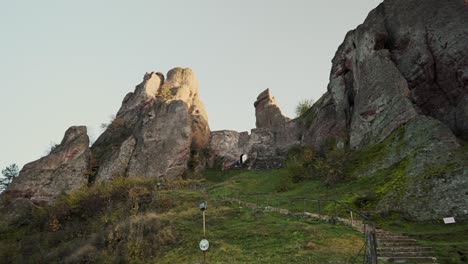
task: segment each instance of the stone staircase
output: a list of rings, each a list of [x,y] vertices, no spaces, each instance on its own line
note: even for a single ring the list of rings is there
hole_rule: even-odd
[[[438,263],[435,252],[431,248],[418,245],[416,240],[412,239],[407,236],[401,234],[397,234],[378,229],[376,230],[377,242],[377,248],[379,262],[388,263]]]
[[[377,254],[379,263],[403,263],[432,264],[437,264],[438,262],[435,253],[431,247],[425,247],[418,244],[416,240],[409,237],[403,234],[398,234],[380,229],[376,229],[377,247]],[[366,227],[363,222],[356,220],[317,214],[313,213],[305,212],[297,214],[291,214],[289,210],[270,206],[260,207],[257,204],[236,199],[230,198],[229,200],[238,203],[243,206],[253,209],[262,209],[285,215],[309,217],[326,221],[333,219],[351,227],[362,233],[366,232]]]

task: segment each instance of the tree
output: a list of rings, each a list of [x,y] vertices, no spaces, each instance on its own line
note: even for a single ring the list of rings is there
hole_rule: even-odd
[[[304,99],[300,101],[296,107],[295,111],[297,116],[297,117],[301,116],[307,112],[312,106],[314,101],[312,100],[314,99]]]
[[[4,178],[0,179],[0,190],[2,191],[6,189],[12,181],[13,179],[19,175],[19,169],[17,165],[15,164],[11,164],[2,170],[2,172],[1,172]]]

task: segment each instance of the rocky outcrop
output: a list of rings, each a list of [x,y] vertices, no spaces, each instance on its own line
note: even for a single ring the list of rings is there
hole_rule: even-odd
[[[36,161],[26,164],[20,172],[19,176],[14,179],[6,192],[6,196],[10,198],[26,198],[36,204],[40,204],[49,203],[55,200],[60,194],[74,191],[87,184],[90,171],[91,152],[89,148],[89,140],[86,127],[81,126],[71,127],[67,130],[63,139],[59,145],[52,150],[50,154]]]
[[[270,90],[268,89],[259,94],[254,104],[256,116],[256,120],[257,128],[251,130],[250,136],[247,132],[239,133],[235,131],[215,131],[211,133],[211,140],[210,147],[212,154],[212,158],[210,164],[213,167],[217,160],[222,162],[224,168],[230,167],[239,162],[241,155],[245,154],[248,159],[246,163],[249,169],[259,169],[276,168],[281,167],[286,159],[288,150],[292,145],[300,143],[300,133],[299,126],[288,118],[282,115],[281,111],[275,100],[271,95]]]
[[[175,68],[168,72],[166,80],[161,73],[147,73],[144,77],[143,82],[137,86],[134,92],[127,95],[123,101],[122,105],[115,118],[108,128],[96,141],[92,148],[99,166],[95,179],[99,181],[106,180],[119,176],[137,176],[174,178],[185,174],[188,169],[188,163],[192,156],[196,155],[208,147],[210,134],[206,112],[198,94],[198,84],[194,72],[190,69]],[[201,170],[204,166],[203,160],[197,167],[190,169]]]
[[[379,213],[397,212],[411,219],[420,221],[439,220],[443,217],[453,216],[460,221],[467,219],[468,201],[467,197],[468,185],[468,169],[467,154],[449,128],[441,122],[431,117],[423,116],[418,116],[399,129],[396,136],[391,137],[391,141],[387,143],[384,155],[364,170],[364,177],[372,177],[380,171],[386,171],[389,175],[394,174],[386,186],[389,190],[380,200],[374,210]]]
[[[254,104],[255,109],[256,121],[256,128],[266,128],[274,130],[280,129],[290,120],[282,114],[280,109],[277,104],[275,98],[271,96],[269,88],[259,94]]]
[[[441,121],[450,128],[455,135],[466,140],[468,136],[466,128],[466,99],[468,92],[467,74],[468,64],[468,51],[465,47],[468,40],[468,31],[465,26],[468,21],[467,11],[461,2],[454,1],[442,2],[433,0],[429,1],[394,1],[385,1],[369,14],[365,22],[356,29],[349,32],[334,56],[328,91],[323,97],[329,107],[320,106],[322,110],[316,111],[316,115],[327,116],[328,123],[334,123],[337,129],[342,132],[335,135],[337,140],[344,141],[352,148],[358,148],[365,145],[380,142],[396,129],[418,115],[430,116]],[[305,140],[311,142],[320,141],[321,133],[309,133]],[[310,129],[314,132],[323,127]]]
[[[391,144],[386,153],[379,161],[360,173],[362,177],[372,177],[378,171],[386,170],[391,174],[392,168],[398,167],[404,171],[405,188],[395,188],[384,196],[376,206],[381,212],[396,211],[411,219],[424,220],[439,219],[444,216],[455,216],[459,219],[468,219],[467,173],[468,167],[466,156],[459,141],[468,139],[466,106],[468,89],[465,74],[468,68],[468,51],[465,47],[468,40],[468,11],[461,1],[386,0],[368,15],[364,23],[348,33],[332,61],[332,68],[327,93],[303,116],[296,120],[302,128],[302,144],[311,145],[318,150],[326,142],[341,148],[348,148],[352,150],[363,150],[392,138],[402,130],[405,136]],[[393,183],[402,179],[394,179]]]
[[[228,168],[234,165],[240,161],[240,155],[247,153],[242,151],[242,150],[248,142],[248,132],[242,132],[240,133],[236,131],[226,130],[219,131],[211,131],[210,147],[211,157],[210,156],[209,166],[213,168],[214,167],[220,167],[224,169]],[[247,140],[242,140],[241,135],[244,135],[247,134]]]
[[[301,117],[291,120],[284,117],[268,89],[259,95],[255,104],[257,128],[252,130],[247,143],[249,163],[252,168],[280,167],[286,156],[287,149],[295,144],[312,146],[318,152],[334,147],[348,150],[356,155],[378,146],[385,145],[385,150],[370,164],[354,174],[360,177],[377,177],[378,173],[386,172],[388,180],[382,188],[376,208],[377,213],[398,212],[408,218],[422,221],[439,219],[445,216],[454,216],[459,220],[468,219],[468,161],[463,141],[468,139],[468,81],[468,51],[465,47],[468,42],[468,10],[461,1],[386,0],[368,15],[364,23],[348,33],[333,58],[329,84],[326,93]]]

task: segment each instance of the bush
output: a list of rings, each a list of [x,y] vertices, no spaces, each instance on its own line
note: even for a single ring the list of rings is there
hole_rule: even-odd
[[[162,219],[155,214],[137,215],[130,220],[122,223],[109,232],[107,239],[108,250],[111,252],[118,252],[119,256],[128,262],[136,261],[156,256],[163,246],[175,244],[178,240],[178,232],[173,228],[174,224],[168,220]]]
[[[296,107],[295,112],[297,117],[299,117],[305,114],[313,105],[314,101],[311,99],[304,99],[300,101]]]
[[[347,168],[349,163],[349,154],[345,150],[337,149],[332,149],[322,157],[317,159],[314,163],[313,169],[316,175],[324,180],[325,184],[331,186],[349,179],[347,172]]]
[[[0,178],[0,192],[8,188],[9,184],[11,183],[13,179],[19,175],[19,169],[17,165],[15,164],[11,164],[3,169],[1,172],[4,178]]]
[[[333,185],[337,183],[342,182],[348,179],[347,170],[349,162],[349,154],[344,150],[333,148],[331,148],[321,156],[315,156],[313,150],[309,147],[293,146],[288,153],[288,158],[285,165],[288,175],[293,183],[298,183],[315,178],[323,179],[326,185]],[[283,179],[284,183],[286,183],[288,179]]]
[[[292,190],[293,182],[291,175],[292,174],[287,173],[282,175],[281,176],[279,181],[275,188],[277,192],[285,192],[290,190],[291,188]]]
[[[157,96],[164,102],[166,102],[171,100],[175,98],[175,97],[171,90],[167,87],[163,87],[161,90],[161,93]]]
[[[313,175],[311,170],[314,162],[314,153],[311,147],[294,146],[289,150],[288,154],[288,158],[286,162],[286,168],[291,178],[294,183],[298,183],[308,179],[312,178]]]

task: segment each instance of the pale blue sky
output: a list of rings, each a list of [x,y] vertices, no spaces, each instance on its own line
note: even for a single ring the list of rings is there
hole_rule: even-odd
[[[147,71],[160,71],[165,74],[169,69],[179,66],[193,68],[199,81],[200,94],[208,113],[211,130],[230,129],[241,131],[249,130],[256,125],[253,104],[258,93],[269,87],[286,116],[293,117],[295,104],[302,99],[317,99],[326,91],[332,58],[347,32],[363,22],[369,11],[379,4],[376,0],[349,1],[273,0],[228,1],[214,0],[182,1],[78,1],[55,0],[13,1],[0,0],[0,118],[1,122],[0,153],[0,168],[14,162],[21,166],[44,155],[51,142],[60,142],[66,129],[73,125],[86,125],[91,138],[95,139],[101,131],[100,124],[108,121],[110,115],[116,113],[125,94],[133,90]]]

